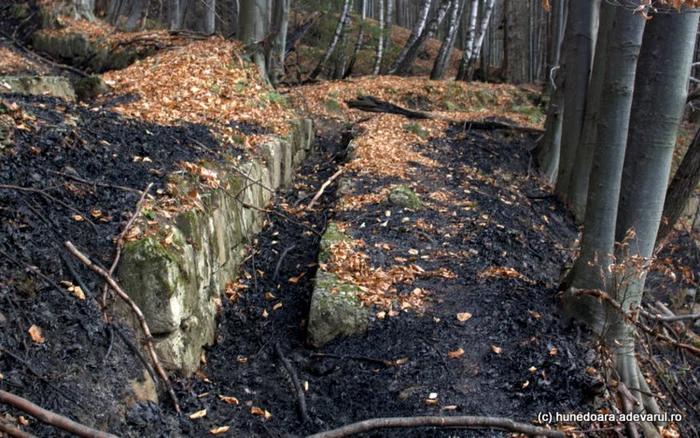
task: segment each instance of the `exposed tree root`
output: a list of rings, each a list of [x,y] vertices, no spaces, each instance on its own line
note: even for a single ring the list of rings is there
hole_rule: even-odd
[[[506,418],[470,416],[440,417],[430,416],[422,416],[418,417],[405,417],[379,418],[361,421],[332,430],[312,435],[306,438],[342,438],[356,434],[378,429],[393,428],[421,427],[426,426],[448,428],[490,428],[522,433],[533,436],[540,436],[558,438],[567,438],[567,433],[516,422]]]
[[[117,438],[115,435],[97,430],[75,422],[66,417],[44,409],[28,400],[4,391],[0,390],[0,402],[7,404],[25,412],[41,421],[84,438]]]

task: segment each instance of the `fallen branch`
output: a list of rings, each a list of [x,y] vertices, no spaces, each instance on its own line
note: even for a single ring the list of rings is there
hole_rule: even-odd
[[[114,291],[130,306],[138,318],[145,336],[147,348],[151,357],[154,367],[161,378],[173,402],[175,410],[179,415],[181,412],[179,403],[169,380],[158,359],[153,343],[153,338],[147,323],[143,314],[138,306],[121,288],[107,271],[91,262],[87,257],[78,250],[75,247],[70,241],[66,241],[65,245],[71,253],[84,263],[86,266],[105,278]]]
[[[84,438],[117,438],[115,435],[97,430],[75,422],[66,417],[44,409],[28,400],[2,390],[0,390],[0,402],[4,403],[29,414],[44,423],[48,424]]]
[[[478,121],[460,120],[424,111],[420,111],[410,110],[374,97],[365,95],[352,100],[345,101],[349,108],[357,109],[368,112],[397,114],[402,115],[410,119],[424,119],[443,120],[452,123],[464,125],[465,130],[471,129],[482,130],[511,130],[530,133],[544,133],[543,129],[520,126],[496,121]]]
[[[0,431],[12,437],[19,438],[36,438],[36,436],[16,428],[4,422],[0,421]]]
[[[328,186],[343,172],[343,168],[341,168],[336,172],[325,182],[322,185],[317,193],[312,199],[306,209],[310,210],[323,193]]]
[[[635,398],[623,382],[618,382],[617,388],[620,396],[622,406],[624,413],[628,414],[634,412],[634,406],[639,406],[640,402]],[[626,423],[626,427],[627,433],[630,438],[639,438],[639,434],[634,422],[631,421]]]
[[[135,208],[121,233],[118,236],[116,242],[116,250],[114,259],[107,274],[112,276],[120,259],[121,251],[124,241],[126,235],[136,219],[140,215],[142,203],[153,185],[153,183],[149,183],[145,190],[141,192],[141,196]],[[102,298],[102,303],[103,313],[106,308],[107,284],[105,284],[103,289]]]
[[[377,429],[392,428],[425,427],[425,426],[445,428],[490,428],[522,433],[534,436],[541,436],[557,438],[566,438],[567,436],[564,432],[547,429],[513,421],[507,418],[489,417],[467,416],[443,417],[424,416],[417,417],[405,417],[379,418],[361,421],[336,429],[311,435],[306,438],[341,438]]]
[[[656,332],[653,329],[634,318],[630,318],[619,303],[608,294],[600,290],[592,289],[580,289],[572,288],[571,291],[577,295],[587,295],[608,301],[611,306],[622,314],[628,322],[657,338],[669,343],[679,348],[685,349],[697,355],[700,355],[700,348],[687,344],[678,342],[661,333]]]
[[[299,413],[302,421],[302,423],[311,423],[312,421],[308,413],[304,391],[299,380],[298,376],[289,360],[284,355],[281,349],[279,342],[275,342],[274,349],[278,357],[289,375],[291,379],[296,393],[298,404]]]
[[[117,189],[125,191],[130,192],[141,194],[144,193],[140,190],[128,187],[97,182],[88,180],[72,175],[61,172],[49,170],[50,172],[55,174],[84,184],[89,185],[100,187]]]
[[[313,357],[330,358],[343,359],[347,359],[361,361],[369,362],[379,364],[388,367],[392,367],[397,365],[396,361],[391,361],[379,359],[363,356],[345,355],[341,355],[328,353],[316,353],[311,356]]]

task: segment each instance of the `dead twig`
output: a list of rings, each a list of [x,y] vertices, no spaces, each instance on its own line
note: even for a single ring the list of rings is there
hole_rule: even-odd
[[[12,437],[19,438],[36,438],[36,436],[16,428],[0,420],[0,431]]]
[[[291,379],[296,393],[298,405],[299,414],[303,423],[311,423],[312,421],[308,413],[304,391],[294,368],[289,360],[284,356],[279,343],[277,340],[274,345],[275,352]]]
[[[566,433],[559,431],[538,427],[522,423],[518,423],[510,419],[495,417],[463,416],[446,417],[434,416],[420,416],[418,417],[401,417],[379,418],[361,421],[336,429],[308,436],[307,438],[341,438],[378,429],[423,427],[427,426],[445,428],[488,428],[505,430],[522,433],[534,436],[540,436],[556,438],[567,438]]]
[[[623,410],[626,413],[630,413],[634,412],[634,406],[638,406],[640,403],[632,394],[623,382],[618,382],[617,388],[619,393]],[[634,422],[626,422],[626,429],[629,437],[634,438],[638,438],[639,434],[636,426]]]
[[[121,251],[124,241],[126,235],[141,211],[141,207],[144,200],[154,183],[149,183],[145,190],[141,192],[141,196],[130,218],[122,231],[117,238],[116,243],[116,248],[115,257],[109,270],[107,275],[112,276],[120,259]],[[102,297],[102,308],[106,310],[107,284],[104,285]]]
[[[396,361],[391,361],[373,358],[364,356],[346,355],[342,355],[327,353],[316,353],[311,356],[313,357],[330,358],[343,359],[347,359],[367,362],[374,363],[382,365],[386,367],[392,367],[398,365]]]
[[[2,250],[0,250],[0,254],[20,267],[32,272],[41,278],[54,288],[61,293],[66,293],[66,291],[62,288],[54,281],[50,278],[41,272],[38,267],[22,263]]]
[[[630,318],[622,308],[622,306],[608,294],[600,290],[590,289],[580,289],[572,288],[572,292],[578,295],[588,295],[597,298],[606,300],[611,306],[625,316],[626,320],[635,326],[657,338],[669,343],[675,346],[689,351],[697,355],[700,355],[700,348],[687,344],[678,342],[663,334],[655,331],[653,329],[634,318]]]
[[[88,217],[66,203],[48,194],[42,190],[38,189],[23,187],[12,185],[0,185],[0,189],[14,190],[18,191],[22,191],[40,194],[41,195],[63,206],[73,212],[80,217],[89,224],[97,234],[97,228],[95,224]]]
[[[312,199],[306,208],[306,210],[310,210],[323,193],[328,186],[345,170],[341,168],[331,176],[327,181],[323,183],[319,190],[316,194]]]
[[[139,195],[144,192],[140,190],[128,187],[110,184],[87,180],[76,176],[61,172],[49,170],[49,172],[65,178],[71,179],[84,184],[98,187],[111,188],[139,194]]]
[[[151,357],[154,367],[161,378],[171,398],[177,413],[181,413],[178,400],[167,376],[160,363],[154,348],[152,335],[144,316],[137,304],[126,294],[107,271],[96,265],[86,256],[79,251],[75,247],[70,241],[66,241],[65,245],[71,253],[84,263],[88,267],[103,277],[117,294],[130,306],[139,320],[145,337],[147,348]]]
[[[279,271],[281,267],[282,262],[285,257],[290,251],[296,247],[295,243],[289,247],[285,248],[281,255],[280,256],[275,269],[273,277],[273,282],[274,280],[275,282],[278,277]]]
[[[97,430],[75,422],[66,417],[50,411],[46,410],[26,399],[12,394],[0,389],[0,402],[4,403],[22,411],[36,418],[44,423],[51,425],[84,438],[117,438],[115,435]]]

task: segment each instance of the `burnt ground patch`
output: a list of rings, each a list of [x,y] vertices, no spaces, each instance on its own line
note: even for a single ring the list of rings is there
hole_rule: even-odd
[[[499,415],[529,423],[540,412],[591,412],[598,385],[585,369],[599,366],[583,332],[557,318],[555,295],[562,261],[568,259],[577,231],[561,206],[538,185],[528,151],[533,139],[516,135],[451,129],[444,138],[431,139],[421,152],[441,164],[433,169],[415,164],[411,184],[429,207],[417,212],[379,203],[350,211],[338,210],[334,183],[311,212],[301,209],[336,170],[343,149],[342,125],[322,122],[314,155],[298,169],[298,178],[269,205],[264,230],[252,239],[234,300],[225,300],[219,326],[219,343],[207,350],[201,372],[191,379],[175,378],[175,388],[185,415],[206,409],[208,415],[196,420],[176,416],[165,395],[160,405],[134,401],[127,380],[143,374],[143,367],[116,331],[110,331],[92,300],[80,301],[26,272],[26,266],[35,265],[55,281],[73,278],[60,256],[62,241],[70,239],[104,265],[111,263],[114,239],[137,200],[139,194],[76,183],[49,171],[72,172],[88,180],[142,189],[150,180],[163,189],[164,179],[155,173],[180,160],[216,159],[217,141],[201,126],[164,127],[125,120],[114,114],[53,99],[12,96],[8,101],[17,103],[35,118],[26,121],[29,131],[15,131],[10,153],[4,149],[0,159],[0,184],[38,188],[89,216],[96,208],[111,220],[90,225],[73,220],[73,212],[36,193],[0,190],[1,249],[23,264],[21,268],[0,256],[0,345],[9,352],[0,355],[0,387],[54,411],[121,436],[142,437],[207,436],[214,427],[231,426],[225,436],[276,437],[299,436],[374,417],[430,415]],[[305,345],[305,328],[320,236],[330,219],[345,222],[353,239],[361,239],[375,269],[411,262],[428,271],[448,269],[455,277],[427,276],[396,286],[396,294],[409,294],[417,287],[430,292],[425,308],[399,312],[395,317],[374,320],[366,336],[337,339],[316,352]],[[276,342],[308,388],[306,398],[312,423],[301,424],[292,383],[274,350]],[[503,432],[422,429],[371,432],[364,436],[504,436]],[[371,179],[364,175],[351,175],[354,194],[373,193],[399,179]],[[673,371],[685,388],[693,383],[684,358],[673,350],[657,350],[655,359],[679,360]],[[102,282],[75,262],[70,262],[95,296]],[[31,343],[25,330],[34,323],[44,329],[45,344]],[[28,429],[39,436],[66,436],[51,427],[35,423]],[[520,276],[489,276],[489,267],[514,269]],[[407,360],[400,366],[385,366],[366,359]],[[651,276],[652,286],[676,287],[668,280]],[[144,167],[134,166],[133,156],[152,158]],[[678,253],[693,253],[686,243],[676,243]],[[689,256],[681,261],[697,271],[697,260]],[[268,419],[251,413],[254,407],[273,415]],[[469,311],[472,319],[462,322],[455,315]],[[437,405],[425,404],[431,393],[437,393]],[[238,404],[227,404],[221,397],[236,397]],[[689,389],[682,397],[697,400]],[[465,354],[450,358],[460,347]]]

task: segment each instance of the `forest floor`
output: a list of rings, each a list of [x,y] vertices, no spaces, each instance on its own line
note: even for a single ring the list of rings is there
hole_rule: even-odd
[[[158,88],[158,80],[138,75],[174,74],[175,60],[165,55],[109,76],[114,92],[98,102],[72,103],[50,97],[3,96],[0,165],[0,387],[58,413],[123,437],[209,436],[212,429],[229,426],[220,436],[299,437],[368,418],[428,415],[476,415],[506,417],[529,424],[540,412],[581,413],[615,409],[616,400],[604,397],[597,347],[582,328],[562,320],[557,313],[557,285],[563,265],[575,257],[578,229],[539,178],[530,152],[537,136],[507,131],[479,131],[441,121],[410,121],[395,115],[367,115],[348,109],[343,100],[365,93],[416,109],[435,111],[461,119],[504,118],[521,125],[538,126],[543,122],[528,89],[484,84],[465,85],[414,78],[360,78],[281,90],[286,106],[266,89],[256,89],[254,76],[236,70],[217,92],[239,94],[240,102],[259,102],[236,110],[239,119],[223,126],[216,113],[222,106],[190,94],[197,82]],[[192,378],[172,378],[184,415],[178,417],[164,394],[158,405],[138,400],[128,382],[145,371],[126,341],[133,336],[122,324],[105,323],[99,305],[102,281],[74,260],[61,244],[69,239],[102,265],[110,266],[117,236],[148,182],[154,182],[153,194],[167,193],[167,175],[178,163],[217,159],[216,150],[243,157],[254,154],[258,138],[281,127],[291,107],[316,120],[316,152],[299,168],[296,180],[271,202],[263,231],[251,240],[236,292],[223,304],[217,344],[206,351],[200,371]],[[332,269],[366,288],[363,298],[374,311],[367,335],[338,339],[315,351],[305,344],[305,328],[315,270]],[[683,414],[683,421],[671,424],[666,436],[697,436],[700,362],[683,352],[645,339],[639,355],[665,411]],[[670,239],[651,274],[649,298],[662,300],[682,312],[700,267],[700,255],[689,233],[678,231]],[[317,266],[319,236],[331,220],[339,224],[353,240],[331,266]],[[419,429],[372,432],[364,436],[504,436],[503,431]],[[68,436],[3,405],[2,419],[41,437]],[[425,208],[416,211],[381,203],[388,192],[397,185],[409,186],[422,200]],[[222,45],[215,41],[189,51],[188,79],[212,76],[194,54],[217,56]],[[288,358],[304,386],[310,423],[300,422],[297,396],[279,357]],[[612,427],[589,436],[622,436],[621,424],[552,423],[559,430]],[[342,167],[343,189],[332,183],[313,209],[306,209],[312,195]],[[343,132],[353,131],[355,149],[348,158]],[[245,141],[221,142],[228,128]],[[86,299],[78,297],[75,278],[81,278]],[[188,107],[194,101],[212,105],[196,111]],[[171,124],[174,109],[178,118],[193,118],[185,123]],[[188,415],[205,410],[207,415],[192,419]],[[241,76],[249,87],[240,90]]]

